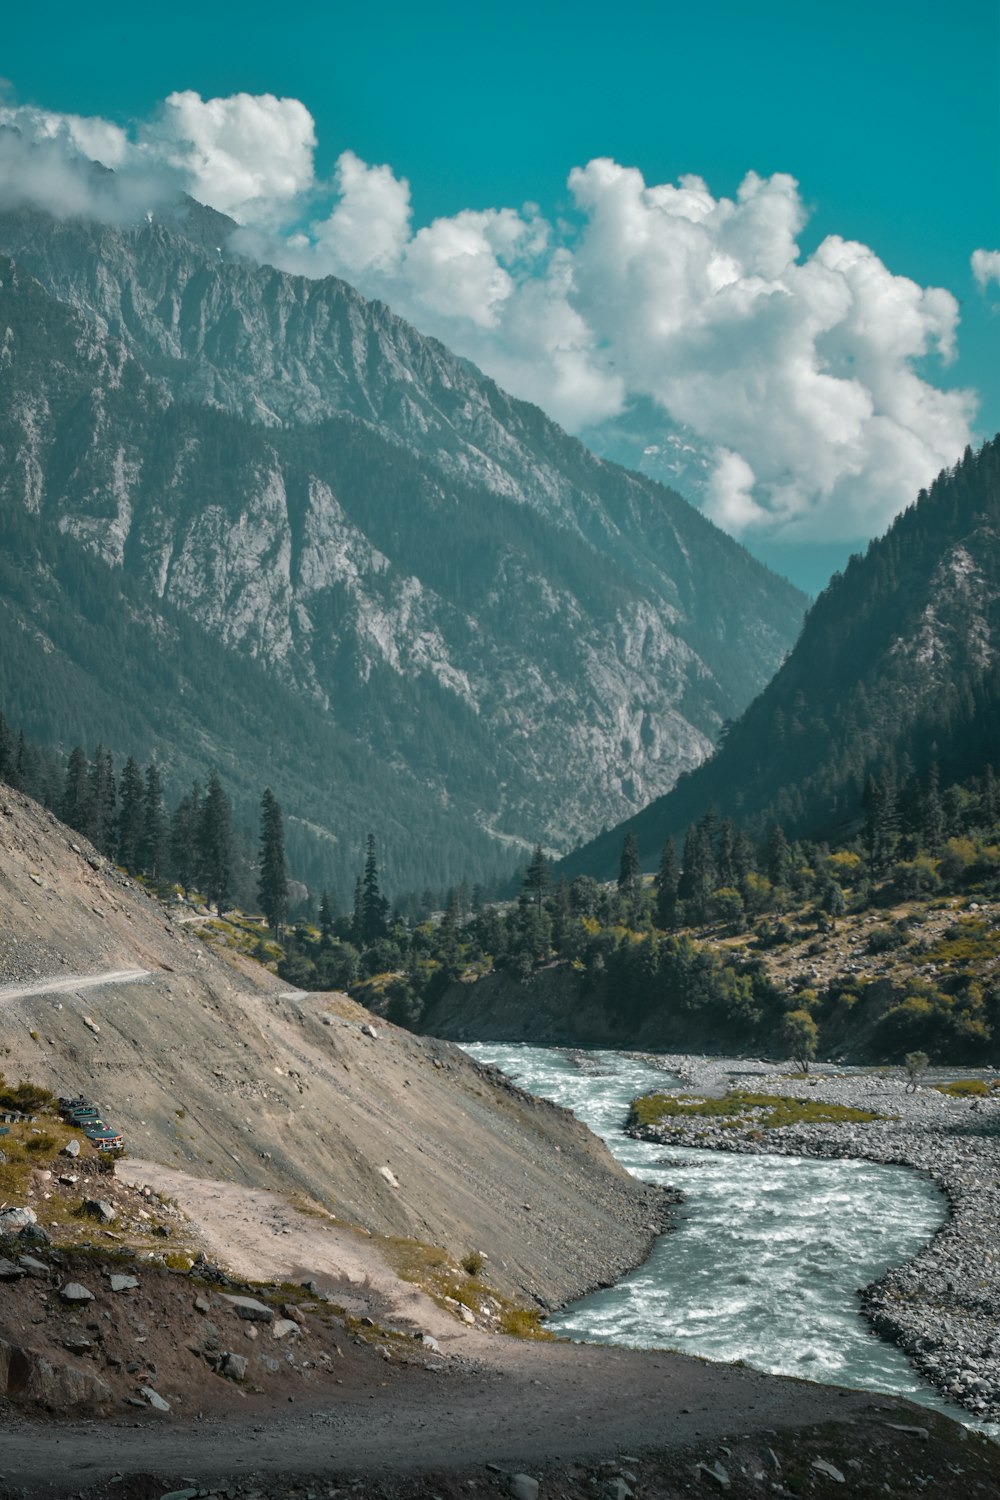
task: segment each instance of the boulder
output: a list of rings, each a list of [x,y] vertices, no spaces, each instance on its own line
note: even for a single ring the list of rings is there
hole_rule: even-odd
[[[26,1273],[25,1269],[6,1258],[0,1256],[0,1282],[15,1282],[20,1280]]]
[[[812,1460],[811,1468],[841,1484],[846,1482],[844,1474],[832,1464],[820,1457],[817,1457]]]
[[[99,1410],[109,1406],[114,1394],[104,1381],[94,1374],[80,1370],[68,1364],[54,1364],[35,1351],[0,1340],[0,1395],[54,1412],[85,1409]]]
[[[47,1279],[50,1273],[50,1268],[43,1262],[30,1255],[20,1255],[18,1263],[26,1274],[38,1279]]]
[[[151,1387],[143,1385],[140,1389],[140,1393],[153,1408],[160,1411],[166,1412],[170,1412],[170,1405],[162,1396]]]
[[[256,1299],[244,1296],[222,1293],[220,1298],[229,1304],[239,1317],[252,1323],[271,1323],[274,1319],[274,1312],[272,1308]]]
[[[80,1155],[80,1142],[75,1138],[68,1141],[62,1149],[61,1154],[74,1159]]]
[[[86,1303],[94,1300],[94,1294],[82,1284],[75,1282],[67,1282],[60,1290],[59,1295],[63,1301],[73,1304]]]
[[[18,1238],[21,1243],[42,1246],[51,1245],[51,1235],[41,1224],[35,1222],[26,1224],[19,1232]]]
[[[515,1473],[508,1476],[507,1483],[508,1493],[516,1500],[538,1500],[539,1492],[539,1482],[532,1477],[523,1473]]]
[[[83,1207],[85,1212],[92,1217],[97,1219],[104,1224],[111,1224],[117,1216],[117,1209],[107,1200],[85,1200]]]
[[[37,1223],[37,1216],[34,1211],[26,1207],[13,1207],[0,1212],[0,1234],[7,1234],[16,1233],[24,1228]]]
[[[299,1324],[293,1320],[285,1318],[276,1320],[273,1325],[272,1330],[273,1337],[280,1340],[290,1334],[298,1334],[300,1330]]]
[[[242,1382],[246,1377],[248,1365],[248,1360],[246,1356],[230,1352],[223,1355],[222,1362],[222,1373],[228,1378],[235,1381]]]
[[[126,1274],[112,1274],[110,1277],[110,1287],[112,1292],[117,1293],[138,1288],[140,1284],[138,1278],[134,1276]]]

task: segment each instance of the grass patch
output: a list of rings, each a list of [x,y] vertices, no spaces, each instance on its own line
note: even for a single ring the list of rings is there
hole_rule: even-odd
[[[515,1337],[535,1339],[551,1339],[555,1336],[542,1325],[538,1308],[517,1302],[484,1285],[482,1260],[474,1276],[455,1263],[443,1248],[402,1237],[379,1237],[379,1243],[389,1263],[400,1278],[419,1286],[441,1306],[447,1307],[446,1298],[465,1306],[480,1319],[491,1323],[501,1331]]]
[[[821,1123],[865,1123],[886,1117],[873,1112],[813,1099],[800,1099],[739,1091],[735,1091],[722,1098],[710,1099],[688,1095],[653,1094],[633,1100],[630,1111],[630,1125],[655,1125],[670,1119],[711,1119],[730,1126],[746,1123],[760,1129],[774,1129],[784,1126]]]
[[[986,962],[1000,958],[1000,931],[992,927],[981,917],[961,919],[950,925],[936,944],[930,947],[915,959],[918,964],[959,965]]]
[[[979,1079],[959,1080],[932,1085],[936,1091],[948,1096],[960,1098],[988,1096],[999,1086],[995,1083],[991,1084]]]

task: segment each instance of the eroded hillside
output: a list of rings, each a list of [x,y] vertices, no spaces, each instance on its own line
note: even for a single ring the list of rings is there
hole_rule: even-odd
[[[264,969],[237,957],[223,958],[198,939],[196,926],[155,902],[37,804],[4,788],[0,794],[0,1031],[7,1079],[29,1078],[59,1093],[91,1096],[127,1139],[129,1153],[194,1175],[308,1197],[343,1221],[373,1232],[442,1245],[457,1257],[475,1248],[486,1252],[494,1285],[549,1301],[571,1296],[642,1258],[657,1208],[651,1191],[633,1182],[586,1129],[565,1112],[504,1085],[448,1043],[413,1037],[381,1022],[365,1031],[369,1015],[343,996],[290,993]]]

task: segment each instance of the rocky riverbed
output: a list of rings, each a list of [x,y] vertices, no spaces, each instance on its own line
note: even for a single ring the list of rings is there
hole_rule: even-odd
[[[877,1333],[896,1342],[930,1383],[984,1422],[1000,1422],[1000,1181],[1000,1104],[990,1099],[953,1098],[925,1085],[910,1093],[902,1076],[830,1073],[793,1080],[772,1065],[686,1057],[656,1059],[661,1066],[682,1077],[690,1091],[700,1097],[718,1097],[731,1088],[842,1104],[884,1116],[869,1123],[795,1125],[763,1130],[754,1115],[726,1121],[702,1116],[671,1117],[655,1125],[632,1124],[629,1133],[641,1139],[742,1153],[861,1158],[876,1163],[907,1166],[928,1174],[946,1196],[950,1211],[942,1228],[919,1254],[861,1291],[863,1309]]]

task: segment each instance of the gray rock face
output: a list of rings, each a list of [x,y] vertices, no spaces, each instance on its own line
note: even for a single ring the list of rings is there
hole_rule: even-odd
[[[156,224],[125,230],[0,213],[0,247],[87,322],[74,337],[81,369],[58,391],[51,371],[23,367],[18,339],[12,343],[11,464],[0,476],[0,488],[191,616],[233,650],[267,659],[281,677],[379,749],[400,754],[425,785],[456,795],[456,764],[483,828],[566,847],[600,823],[628,816],[705,757],[723,719],[733,716],[768,679],[798,632],[804,601],[671,492],[595,458],[534,408],[511,399],[469,365],[339,281],[312,282],[222,258],[189,231]],[[80,449],[68,473],[59,469],[59,411],[72,395]],[[392,722],[373,729],[364,689],[383,679]],[[440,719],[456,749],[445,776],[427,732]],[[163,417],[179,397],[202,410]],[[482,751],[486,742],[505,747],[499,759]]]

